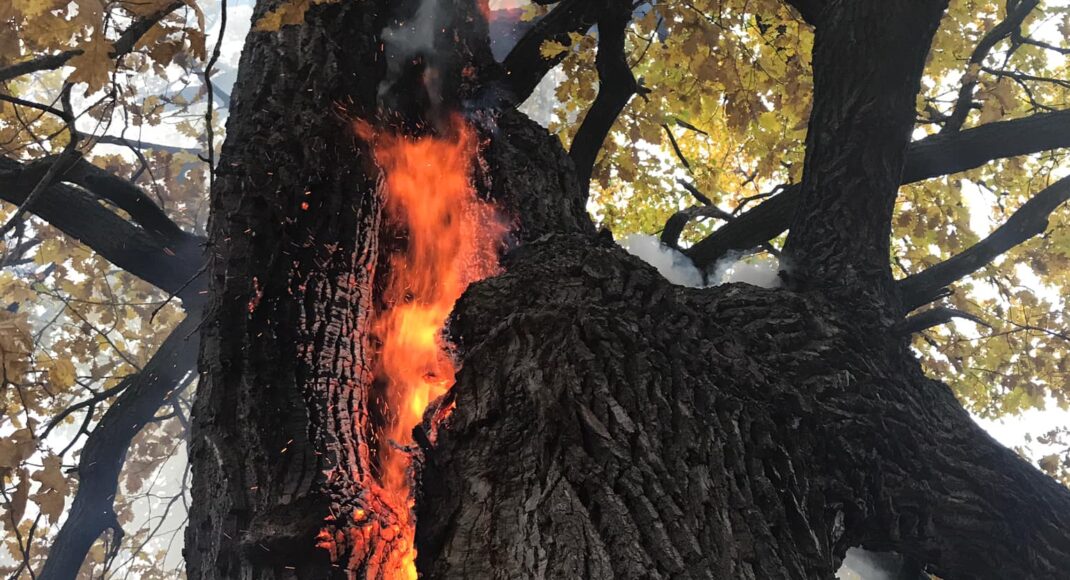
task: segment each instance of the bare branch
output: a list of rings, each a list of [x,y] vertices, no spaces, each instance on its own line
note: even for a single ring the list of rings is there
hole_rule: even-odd
[[[930,309],[905,319],[896,325],[892,332],[902,336],[907,336],[940,325],[945,324],[956,318],[965,319],[986,327],[991,328],[989,324],[979,317],[958,309],[942,306]]]
[[[575,135],[569,153],[575,165],[577,178],[584,192],[588,190],[594,165],[606,137],[623,109],[635,94],[643,90],[637,82],[625,57],[625,33],[631,18],[632,8],[630,0],[610,0],[599,17],[598,53],[596,59],[596,65],[599,75],[599,91]]]
[[[126,212],[140,226],[163,242],[182,239],[186,235],[147,194],[133,183],[81,159],[62,177],[64,181],[81,186],[101,199],[107,201]]]
[[[986,238],[959,254],[923,271],[901,280],[899,286],[906,309],[912,309],[934,300],[945,287],[983,267],[1001,254],[1035,236],[1044,232],[1048,225],[1048,217],[1059,206],[1070,199],[1070,177],[1066,177],[1047,187],[1024,204],[1002,225]]]
[[[806,22],[812,26],[817,26],[820,13],[824,5],[824,0],[784,0],[786,4],[795,8]]]
[[[200,249],[204,239],[186,233],[165,243],[104,207],[92,195],[79,188],[62,183],[53,185],[27,209],[58,229],[87,245],[91,249],[120,268],[166,291],[175,292],[183,288],[200,268],[203,262]],[[0,199],[17,205],[23,203],[37,181],[25,174],[23,163],[0,156]],[[187,305],[200,299],[201,284],[194,284],[186,287],[179,295]]]
[[[131,140],[120,136],[110,135],[103,135],[92,138],[96,143],[123,146],[136,150],[141,150],[143,149],[161,151],[169,153],[186,153],[197,154],[196,149],[163,144]]]
[[[116,520],[113,505],[118,486],[119,475],[132,439],[155,415],[187,375],[195,370],[199,338],[197,330],[201,313],[193,310],[171,334],[141,372],[123,380],[128,386],[110,407],[85,441],[78,467],[79,486],[66,519],[56,536],[40,576],[41,580],[56,580],[74,578],[87,553],[100,534],[109,529],[115,532],[116,543],[122,536],[122,531]]]
[[[540,50],[544,42],[549,40],[569,44],[569,33],[585,33],[597,22],[599,2],[588,0],[562,0],[553,10],[538,21],[517,43],[504,60],[503,65],[507,73],[506,84],[517,104],[527,99],[544,76],[564,59],[564,54],[548,59],[543,58]]]
[[[980,67],[996,44],[1006,38],[1020,33],[1020,27],[1023,21],[1038,4],[1040,0],[1023,0],[1019,2],[1007,2],[1007,14],[1005,19],[988,31],[981,39],[972,53],[968,63],[968,68]],[[977,76],[976,71],[972,74],[968,72],[964,77],[953,110],[947,118],[942,132],[955,132],[961,129],[973,107],[974,90],[977,84]]]
[[[935,135],[916,141],[909,146],[902,181],[905,184],[975,168],[996,159],[1036,153],[1070,146],[1070,110],[1035,115],[1020,119],[992,123],[954,133]],[[739,216],[737,220],[727,224],[690,248],[686,252],[699,267],[706,267],[731,250],[745,250],[776,237],[787,229],[799,198],[799,188],[796,184],[786,186],[782,192]]]

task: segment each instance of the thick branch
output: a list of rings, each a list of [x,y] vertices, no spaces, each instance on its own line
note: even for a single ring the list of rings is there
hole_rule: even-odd
[[[84,190],[65,184],[54,184],[27,209],[61,231],[85,244],[91,249],[120,268],[168,292],[177,293],[187,304],[199,299],[200,284],[188,284],[202,265],[201,249],[202,238],[185,233],[164,244],[144,230],[108,210]],[[24,174],[22,163],[0,156],[0,200],[21,205],[37,181]]]
[[[910,372],[913,392],[901,384],[891,387],[896,379],[879,384],[880,397],[851,410],[844,406],[828,436],[858,434],[858,443],[845,439],[844,453],[880,476],[873,479],[870,508],[854,539],[870,549],[893,550],[926,565],[927,570],[943,578],[972,578],[985,579],[1062,577],[1070,566],[1070,494],[1067,489],[1001,445],[974,423],[945,385],[926,380],[919,369]],[[867,431],[877,432],[877,436],[862,435]]]
[[[153,419],[157,411],[188,374],[195,371],[199,340],[198,328],[200,313],[194,310],[170,335],[140,373],[124,379],[127,387],[111,406],[88,437],[82,450],[78,469],[79,485],[70,510],[50,549],[48,558],[39,576],[40,580],[73,580],[91,546],[105,530],[118,528],[113,506],[118,487],[118,479],[129,447],[135,435]]]
[[[625,35],[632,11],[630,0],[610,0],[599,18],[598,51],[596,65],[599,75],[599,89],[598,94],[587,113],[574,138],[570,150],[570,155],[575,165],[577,178],[583,190],[587,191],[595,162],[606,137],[623,109],[640,88],[625,57]]]
[[[109,56],[113,58],[119,58],[130,53],[144,34],[154,25],[169,14],[186,3],[182,1],[176,0],[158,11],[135,21],[125,30],[116,41]],[[41,56],[0,69],[0,83],[28,74],[40,71],[57,69],[73,58],[84,53],[83,49],[72,49],[52,55]]]
[[[930,136],[913,143],[908,147],[902,183],[906,184],[975,168],[997,159],[1029,154],[1070,146],[1070,110],[1036,115],[1015,120],[992,123],[955,133]],[[728,251],[749,249],[784,232],[788,227],[799,197],[798,185],[791,185],[775,196],[738,217],[735,221],[722,227],[686,251],[700,268],[713,263]]]
[[[82,159],[63,176],[63,180],[80,186],[129,214],[134,221],[162,241],[179,240],[187,236],[143,190],[131,182]]]
[[[936,299],[946,286],[978,270],[1003,253],[1033,237],[1044,232],[1048,225],[1048,217],[1059,206],[1070,199],[1070,177],[1066,177],[1047,187],[1024,204],[1002,225],[981,241],[959,254],[941,263],[899,281],[904,306],[910,309],[915,308]]]
[[[817,288],[890,297],[893,279],[889,263],[891,221],[915,117],[915,104],[927,54],[948,1],[886,1],[878,3],[830,2],[821,13],[821,25],[816,28],[813,52],[814,93],[801,186],[801,203],[793,217],[783,252],[791,275],[790,286],[798,289]]]
[[[522,102],[528,98],[543,77],[564,59],[564,53],[549,59],[543,58],[540,49],[545,41],[556,41],[566,45],[570,42],[569,33],[585,33],[597,22],[599,2],[587,0],[563,0],[549,13],[538,21],[517,43],[504,60],[503,64],[507,72],[506,84],[516,103]]]
[[[936,307],[907,318],[893,328],[893,332],[901,336],[907,336],[947,323],[956,318],[962,318],[984,326],[989,326],[983,319],[967,312],[949,307]]]
[[[795,8],[806,22],[812,26],[817,26],[820,13],[826,0],[785,0],[785,3]]]
[[[1040,0],[1023,0],[1019,2],[1007,1],[1007,17],[982,37],[972,53],[968,63],[968,69],[974,69],[981,66],[996,44],[1007,37],[1020,32],[1020,27],[1024,19],[1037,5]],[[960,130],[973,106],[973,97],[978,75],[974,71],[964,76],[953,110],[947,119],[942,132],[954,132]]]

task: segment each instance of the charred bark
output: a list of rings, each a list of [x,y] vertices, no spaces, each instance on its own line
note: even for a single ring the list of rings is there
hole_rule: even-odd
[[[374,177],[364,170],[372,165],[349,129],[350,115],[367,114],[375,102],[376,80],[382,76],[377,34],[387,23],[374,4],[349,2],[310,10],[307,24],[270,32],[251,32],[243,53],[211,203],[208,256],[209,303],[204,316],[201,358],[202,377],[195,402],[190,457],[193,473],[193,502],[186,537],[187,575],[192,579],[237,578],[324,578],[332,576],[328,552],[316,549],[316,536],[330,515],[346,521],[361,502],[360,480],[368,475],[368,456],[360,454],[368,414],[366,385],[370,382],[366,338],[358,331],[369,315],[371,278],[376,261],[378,212]],[[278,3],[258,2],[254,22]]]
[[[944,385],[923,377],[904,340],[889,332],[876,334],[817,295],[734,284],[701,290],[671,286],[650,268],[616,248],[585,238],[557,236],[518,249],[506,262],[507,274],[475,285],[458,306],[452,327],[465,361],[453,392],[456,406],[425,466],[418,508],[419,570],[431,578],[831,578],[849,545],[904,552],[944,578],[1056,577],[1070,566],[1070,493],[982,433]]]
[[[393,64],[381,53],[380,32],[396,24],[393,14],[412,15],[417,3],[351,2],[311,8],[304,24],[272,33],[252,32],[244,51],[212,201],[208,264],[209,299],[202,338],[202,378],[195,403],[192,451],[194,505],[187,534],[186,555],[189,578],[275,578],[378,577],[389,572],[373,557],[396,537],[397,519],[371,493],[376,481],[375,426],[380,421],[368,324],[381,285],[375,282],[383,245],[398,243],[382,236],[376,163],[349,125],[356,119],[395,123],[405,131],[428,131],[447,107],[475,94],[478,79],[501,74],[490,62],[484,27],[481,42],[459,42],[453,31],[469,23],[461,11],[435,46],[455,48]],[[483,195],[493,197],[513,221],[516,241],[534,240],[548,231],[594,231],[585,213],[585,195],[559,142],[517,111],[476,110],[469,116],[484,138],[484,160],[473,177]],[[420,83],[425,65],[451,68],[438,96]],[[260,2],[254,20],[274,5]],[[474,61],[478,72],[460,72]]]

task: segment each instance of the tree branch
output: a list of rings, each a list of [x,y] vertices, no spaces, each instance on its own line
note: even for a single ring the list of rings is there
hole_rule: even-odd
[[[1033,237],[1044,232],[1048,225],[1048,217],[1059,206],[1070,199],[1070,177],[1066,177],[1047,187],[1024,204],[1002,225],[986,238],[957,255],[947,260],[902,280],[898,283],[904,305],[908,309],[916,308],[937,298],[946,286],[978,270],[1003,253]]]
[[[588,190],[594,165],[605,139],[622,110],[636,93],[642,90],[631,71],[625,56],[625,39],[627,27],[631,19],[632,7],[630,0],[608,0],[599,18],[598,51],[595,63],[599,74],[599,91],[573,139],[569,153],[575,165],[577,178],[584,193]]]
[[[824,5],[824,0],[784,0],[786,4],[795,8],[806,22],[812,26],[817,26],[820,13]]]
[[[133,221],[164,243],[184,238],[188,235],[167,216],[165,212],[137,185],[110,172],[100,168],[81,158],[63,177],[64,181],[78,185],[129,214]]]
[[[982,37],[972,53],[967,65],[968,69],[980,67],[996,44],[1002,40],[1014,34],[1020,34],[1020,27],[1023,21],[1037,5],[1040,0],[1023,0],[1019,2],[1007,1],[1007,17]],[[967,72],[960,87],[954,108],[946,120],[942,132],[954,132],[959,131],[966,120],[973,106],[973,98],[978,76],[974,70],[973,74]]]
[[[1040,114],[1020,119],[992,123],[954,133],[930,136],[913,143],[908,147],[902,182],[906,184],[979,167],[993,160],[1041,152],[1070,146],[1070,110]],[[741,215],[686,251],[699,268],[709,266],[730,250],[745,250],[776,237],[787,229],[799,198],[798,184],[788,186],[780,193]]]
[[[176,0],[156,12],[135,21],[125,30],[116,41],[109,56],[113,58],[119,58],[128,54],[132,51],[140,39],[151,27],[184,4],[181,0]],[[58,69],[74,57],[84,53],[83,49],[73,49],[50,55],[41,56],[5,67],[0,70],[0,83],[28,74],[40,71]]]
[[[984,320],[979,317],[964,311],[948,307],[939,307],[930,309],[906,319],[897,324],[892,332],[904,337],[949,322],[955,318],[962,318],[983,326],[990,327]]]
[[[92,138],[96,143],[101,144],[116,145],[138,150],[144,149],[160,151],[170,153],[186,153],[195,154],[200,153],[198,149],[155,143],[131,140],[120,136],[110,135],[103,135]]]
[[[127,387],[106,412],[99,423],[87,438],[80,457],[78,469],[79,485],[66,520],[55,538],[39,580],[65,580],[74,578],[91,546],[105,530],[114,529],[118,540],[121,532],[114,515],[114,500],[118,487],[118,479],[129,447],[135,435],[154,418],[156,412],[187,375],[195,370],[199,343],[199,311],[192,311],[175,329],[140,373],[126,378]]]
[[[556,41],[567,45],[570,41],[569,33],[585,33],[596,23],[598,16],[597,6],[601,3],[588,0],[562,0],[553,10],[538,21],[517,43],[504,60],[503,65],[506,71],[506,86],[512,94],[515,103],[521,103],[527,99],[544,76],[565,58],[564,53],[549,59],[543,58],[540,49],[545,41]]]
[[[910,403],[884,401],[862,409],[881,417],[868,425],[854,424],[845,432],[862,433],[864,429],[881,430],[881,436],[894,444],[866,438],[869,448],[856,447],[856,455],[870,461],[868,469],[881,475],[871,484],[874,500],[859,537],[864,547],[893,550],[927,565],[926,569],[942,578],[1059,578],[1070,565],[1070,542],[1065,531],[1070,528],[1070,494],[1067,489],[998,443],[972,421],[946,385],[924,380],[915,370],[915,394]],[[897,460],[889,448],[909,449]],[[998,536],[1010,541],[991,541]]]
[[[27,209],[66,234],[78,240],[120,268],[168,292],[178,292],[199,270],[203,262],[201,254],[202,238],[185,233],[165,244],[139,227],[109,211],[84,190],[62,183],[53,185]],[[25,165],[11,159],[0,156],[0,199],[17,205],[22,203],[37,182],[23,172]],[[179,295],[186,305],[204,298],[200,295],[203,284],[189,284]]]

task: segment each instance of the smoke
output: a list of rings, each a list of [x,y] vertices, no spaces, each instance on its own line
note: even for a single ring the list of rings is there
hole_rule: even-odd
[[[381,36],[383,42],[384,54],[387,61],[387,73],[378,90],[380,99],[386,97],[395,83],[402,77],[405,70],[415,57],[422,57],[429,60],[424,79],[430,97],[434,101],[441,101],[441,94],[432,61],[436,52],[434,48],[436,33],[436,28],[441,16],[440,0],[423,0],[412,18],[398,23],[396,26],[384,29]]]
[[[902,557],[897,554],[888,552],[873,552],[857,548],[852,548],[848,550],[837,576],[838,580],[893,580],[900,577],[903,561]]]
[[[619,244],[628,252],[656,268],[661,275],[673,284],[692,287],[705,287],[737,282],[768,288],[779,287],[780,281],[778,276],[779,264],[778,260],[767,255],[744,257],[741,252],[730,252],[714,265],[708,278],[708,284],[704,282],[702,273],[689,258],[680,252],[661,243],[657,237],[640,234],[631,234],[620,240]]]
[[[781,268],[778,258],[766,255],[754,256],[745,259],[743,252],[729,252],[716,262],[713,268],[713,273],[710,278],[712,284],[716,285],[731,282],[740,282],[766,288],[774,288],[780,286],[780,280],[778,273]]]
[[[661,243],[659,239],[653,236],[638,234],[632,234],[623,238],[619,243],[625,250],[657,269],[659,273],[671,283],[691,287],[704,287],[702,274],[693,264],[690,259],[679,252]]]

